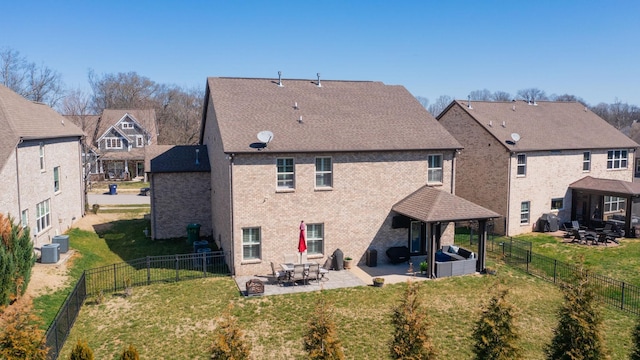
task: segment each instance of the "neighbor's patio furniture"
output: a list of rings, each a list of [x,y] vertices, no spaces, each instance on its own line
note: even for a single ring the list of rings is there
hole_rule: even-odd
[[[272,276],[274,281],[276,281],[280,286],[288,277],[288,273],[284,271],[277,271],[273,262],[271,262]]]

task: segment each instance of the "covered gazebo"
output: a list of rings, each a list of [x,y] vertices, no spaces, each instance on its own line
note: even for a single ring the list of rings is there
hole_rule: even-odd
[[[592,228],[602,227],[607,222],[615,223],[625,230],[626,236],[636,237],[636,231],[640,230],[640,183],[610,179],[595,178],[587,176],[569,185],[572,195],[571,220],[578,220],[580,224]]]
[[[475,270],[482,273],[485,269],[487,226],[488,220],[500,217],[500,215],[494,212],[455,195],[433,187],[423,186],[393,206],[392,210],[397,213],[422,222],[428,227],[430,235],[427,239],[427,253],[428,273],[431,278],[435,278],[435,253],[440,246],[441,228],[442,223],[474,220],[478,221],[479,242],[477,251],[478,259]]]

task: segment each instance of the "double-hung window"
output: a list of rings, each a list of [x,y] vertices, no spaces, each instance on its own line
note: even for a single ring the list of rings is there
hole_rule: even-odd
[[[521,209],[520,216],[521,214],[520,224],[528,224],[530,220],[530,202],[528,201],[523,201],[525,202],[521,202]]]
[[[255,227],[251,228],[243,228],[242,230],[243,260],[255,260],[260,259],[261,255],[261,232],[259,227]]]
[[[323,254],[324,234],[324,224],[307,224],[307,253],[311,255],[312,254]]]
[[[332,187],[332,159],[329,157],[317,157],[315,160],[315,188],[328,188]]]
[[[50,226],[50,199],[48,199],[36,205],[36,212],[37,216],[36,221],[36,233],[39,233]]]
[[[587,151],[583,153],[583,172],[589,172],[591,168],[591,152]]]
[[[607,169],[627,169],[628,155],[627,150],[609,150],[607,160]]]
[[[43,171],[45,170],[45,149],[44,144],[42,141],[39,145],[39,160],[40,170]]]
[[[517,154],[517,176],[522,177],[526,176],[526,154]]]
[[[280,190],[294,189],[295,187],[294,158],[277,158],[277,189]]]
[[[22,210],[21,215],[21,224],[22,228],[26,228],[28,225],[28,209],[24,209],[26,210]]]
[[[442,159],[442,155],[428,155],[428,177],[427,184],[441,184],[443,179]]]
[[[119,138],[107,138],[105,139],[106,149],[118,148],[117,149],[123,148],[122,147],[122,140]]]
[[[56,192],[60,191],[60,180],[59,173],[60,167],[58,166],[59,167],[54,167],[53,171],[54,181],[54,192]]]

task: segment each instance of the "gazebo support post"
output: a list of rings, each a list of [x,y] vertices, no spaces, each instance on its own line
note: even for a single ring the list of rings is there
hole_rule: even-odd
[[[478,233],[479,237],[478,248],[478,259],[476,263],[476,271],[481,273],[485,271],[486,244],[487,234],[487,219],[483,219],[478,221]]]

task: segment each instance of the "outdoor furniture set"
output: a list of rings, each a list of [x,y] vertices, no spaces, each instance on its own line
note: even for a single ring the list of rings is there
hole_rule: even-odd
[[[272,261],[271,264],[273,278],[279,285],[283,285],[287,284],[296,286],[298,281],[305,285],[308,285],[311,279],[315,280],[319,283],[322,279],[328,279],[324,276],[328,273],[328,270],[321,267],[318,263],[308,262],[298,264],[290,263],[286,263],[280,264],[281,270],[276,270],[275,265]]]
[[[452,245],[448,246],[443,246],[442,249],[437,251],[435,255],[436,278],[464,275],[476,273],[477,256],[473,252],[457,246]]]
[[[619,242],[618,238],[624,237],[624,231],[620,230],[616,224],[609,222],[605,223],[603,228],[597,228],[593,230],[590,230],[585,227],[580,225],[577,220],[570,223],[564,223],[565,237],[568,238],[572,238],[571,243],[576,242],[580,244],[586,244],[597,245],[602,243],[606,246],[610,242],[615,242],[617,245]]]

